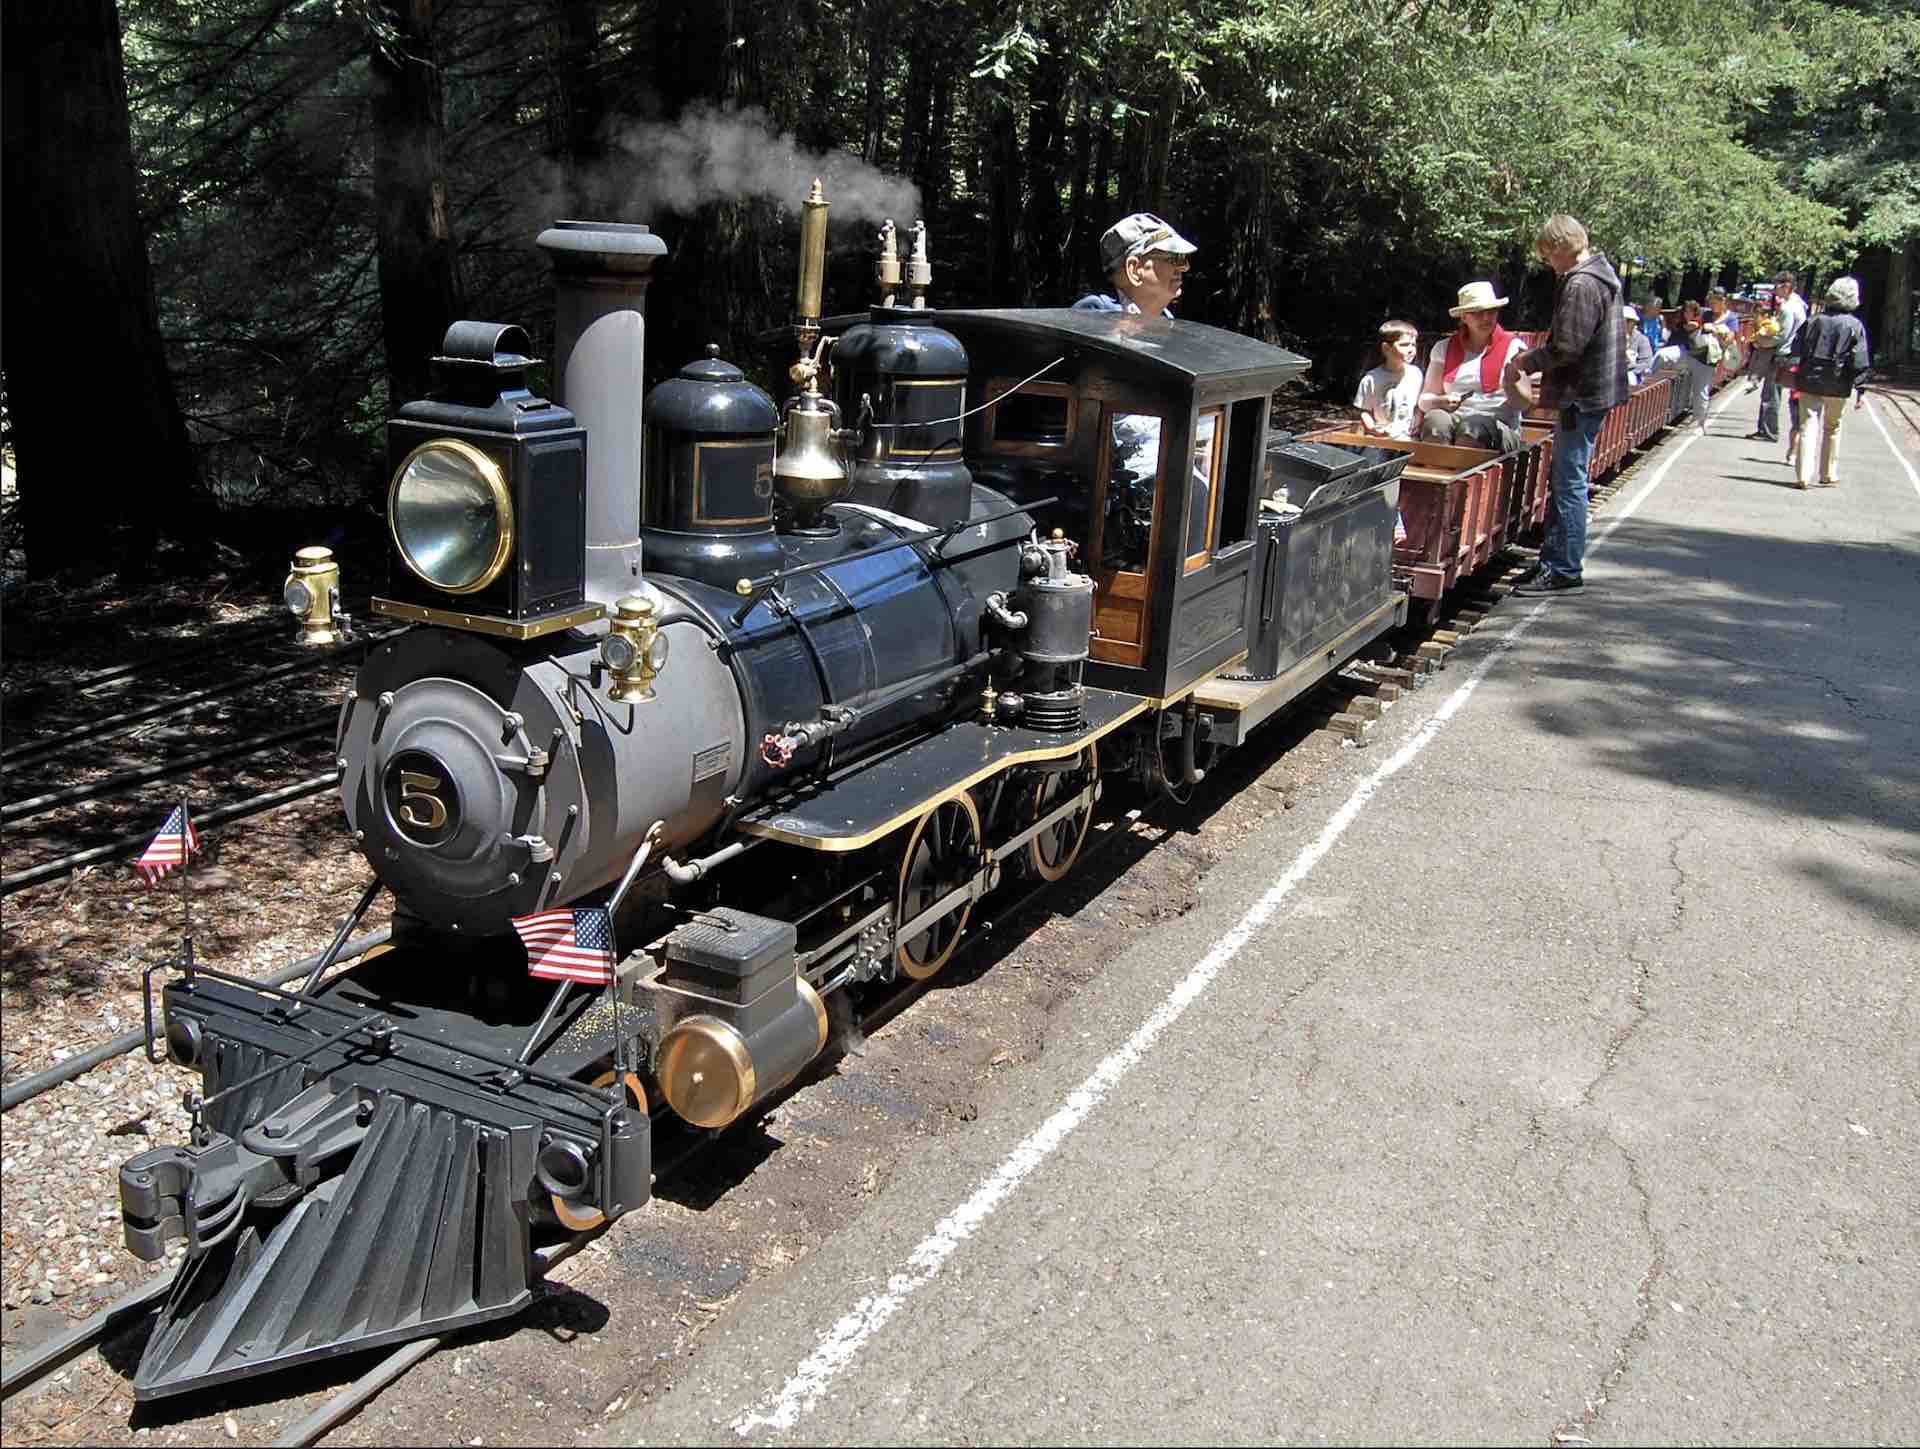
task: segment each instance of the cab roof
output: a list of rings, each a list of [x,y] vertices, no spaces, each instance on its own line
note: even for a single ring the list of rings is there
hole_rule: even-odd
[[[1234,332],[1195,322],[1133,314],[1057,309],[963,309],[932,312],[926,319],[963,337],[981,327],[1005,336],[1024,336],[1034,347],[1054,346],[1099,354],[1166,380],[1194,384],[1242,380],[1272,389],[1303,374],[1311,364],[1306,357]]]

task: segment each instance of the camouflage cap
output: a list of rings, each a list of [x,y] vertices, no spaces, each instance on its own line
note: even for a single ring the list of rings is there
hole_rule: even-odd
[[[1100,250],[1103,270],[1111,274],[1128,258],[1154,252],[1164,252],[1179,256],[1190,255],[1198,250],[1196,246],[1176,232],[1168,223],[1151,213],[1139,212],[1123,218],[1107,229],[1100,239]]]

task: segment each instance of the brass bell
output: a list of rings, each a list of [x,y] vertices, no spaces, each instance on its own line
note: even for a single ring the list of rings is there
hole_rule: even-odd
[[[799,515],[810,515],[844,494],[849,484],[849,473],[838,455],[834,437],[837,416],[830,403],[815,396],[803,396],[790,407],[783,426],[783,444],[774,461],[774,484]]]

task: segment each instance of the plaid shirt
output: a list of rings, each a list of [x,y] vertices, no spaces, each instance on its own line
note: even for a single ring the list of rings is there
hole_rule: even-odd
[[[1523,354],[1519,361],[1522,372],[1542,372],[1541,405],[1553,408],[1574,407],[1605,411],[1628,398],[1627,367],[1621,327],[1621,282],[1605,256],[1597,251],[1557,281],[1551,332],[1545,344]]]

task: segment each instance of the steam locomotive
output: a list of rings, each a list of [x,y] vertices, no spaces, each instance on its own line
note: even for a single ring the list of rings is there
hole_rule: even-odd
[[[1184,800],[1212,757],[1407,615],[1390,570],[1397,485],[1391,467],[1362,470],[1283,502],[1269,401],[1307,362],[1293,353],[1192,322],[1072,311],[932,310],[926,232],[881,229],[875,306],[851,317],[822,316],[826,203],[817,182],[804,207],[791,396],[782,407],[712,348],[642,399],[646,287],[665,244],[644,225],[560,222],[539,237],[556,279],[555,399],[533,394],[528,336],[514,324],[459,322],[447,332],[431,398],[405,405],[388,428],[390,581],[373,610],[413,626],[372,646],[339,719],[337,752],[346,822],[375,877],[396,899],[392,942],[347,968],[280,990],[192,964],[167,980],[150,1048],[199,1073],[193,1141],[140,1154],[119,1175],[126,1243],[149,1260],[183,1239],[187,1255],[135,1374],[136,1396],[151,1399],[516,1313],[531,1299],[540,1237],[591,1229],[647,1202],[656,1115],[719,1129],[791,1081],[855,1021],[865,994],[948,963],[979,900],[1011,879],[1058,880],[1081,852],[1105,779],[1119,773]],[[590,905],[607,910],[617,963],[601,989],[532,980],[515,919]],[[316,551],[289,577],[287,599],[311,640],[331,638],[338,568]]]

